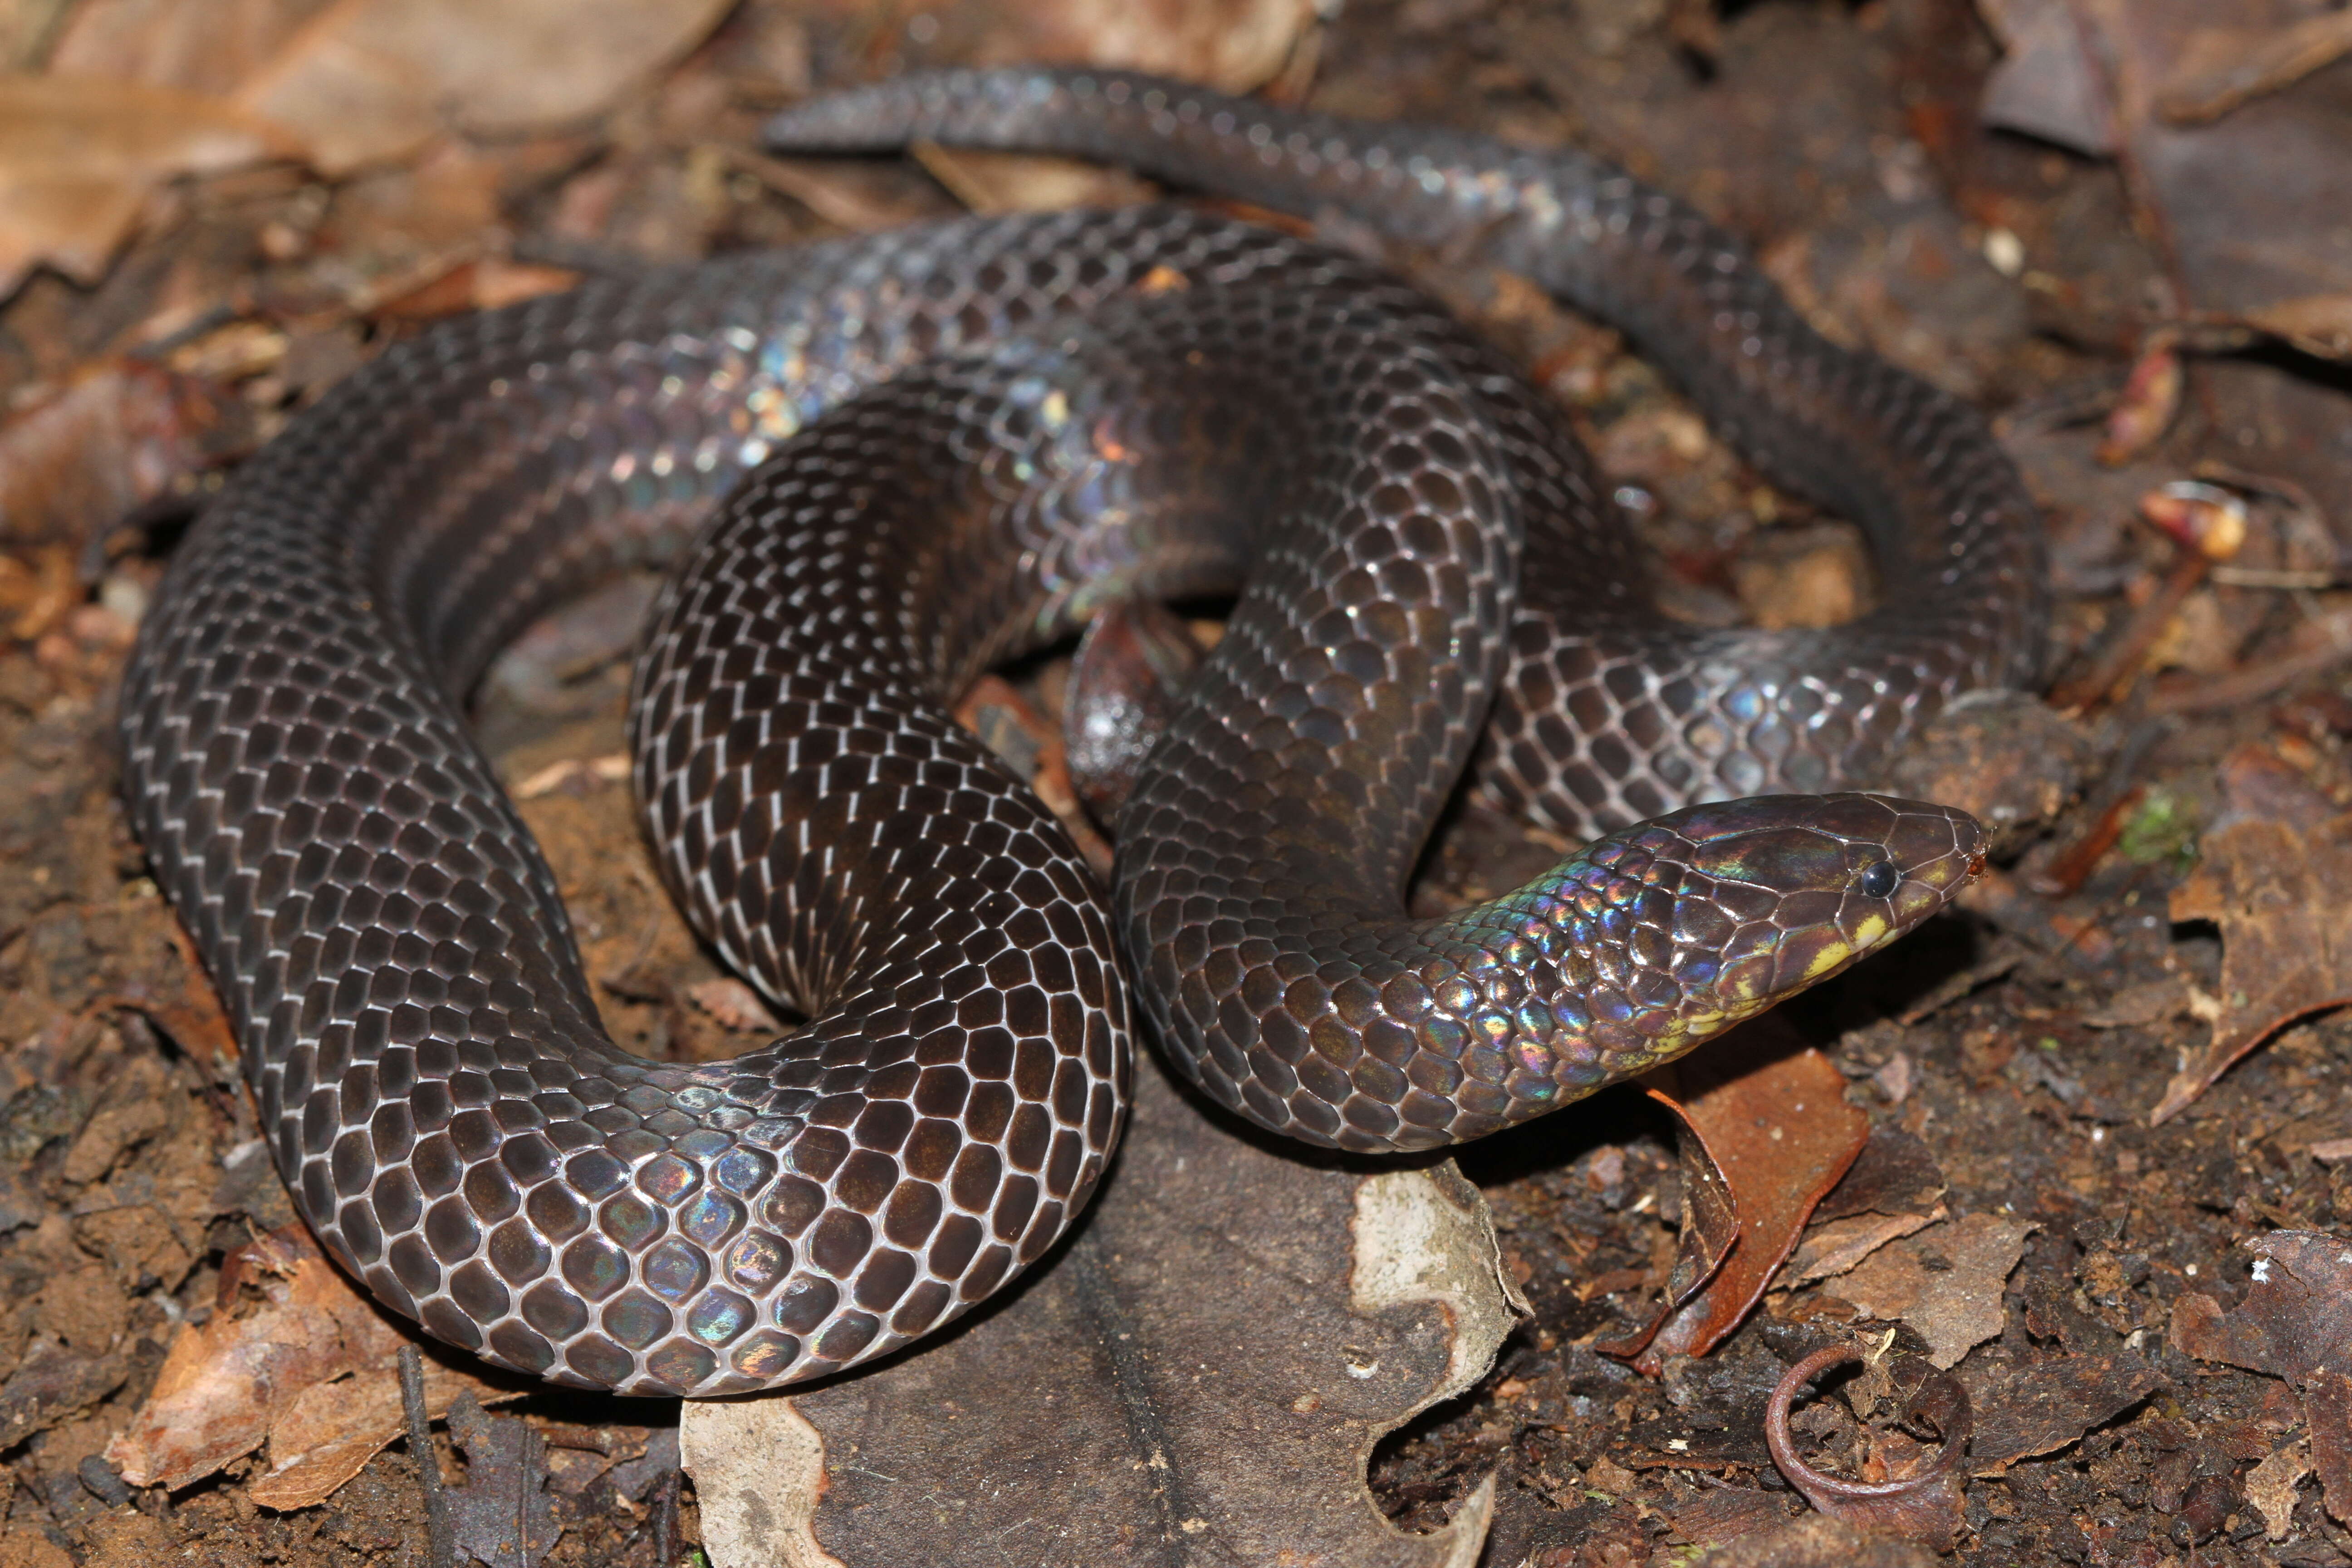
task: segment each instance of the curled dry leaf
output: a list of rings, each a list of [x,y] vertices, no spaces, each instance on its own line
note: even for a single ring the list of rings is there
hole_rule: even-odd
[[[82,283],[95,282],[135,220],[152,186],[176,174],[213,173],[302,152],[300,142],[249,109],[179,89],[88,78],[0,75],[0,298],[13,290],[33,267],[47,263]]]
[[[2220,928],[2223,947],[2220,1010],[2207,1044],[2181,1065],[2149,1119],[2153,1125],[2165,1121],[2196,1100],[2229,1066],[2284,1026],[2306,1015],[2352,1001],[2352,814],[2343,814],[2267,745],[2247,745],[2228,756],[2220,769],[2226,805],[2221,825],[2204,834],[2198,868],[2171,893],[2169,913],[2174,921],[2211,921]]]
[[[314,167],[331,177],[411,153],[448,124],[477,134],[513,134],[581,121],[609,107],[625,90],[698,42],[730,7],[726,0],[503,0],[493,5],[465,0],[334,0],[239,87],[235,99],[244,106],[307,137]]]
[[[1906,1322],[1927,1341],[1932,1363],[1942,1370],[1955,1365],[1972,1347],[2000,1333],[2006,1321],[2003,1295],[2006,1280],[2021,1258],[2024,1240],[2034,1226],[1998,1214],[1973,1214],[1922,1231],[1868,1258],[1840,1280],[1835,1292],[1876,1320]]]
[[[401,1429],[400,1402],[393,1368],[405,1337],[333,1268],[301,1226],[293,1225],[262,1237],[235,1254],[223,1272],[225,1294],[234,1294],[240,1279],[257,1287],[261,1301],[242,1312],[226,1304],[205,1323],[184,1328],[174,1339],[152,1389],[127,1426],[107,1446],[106,1457],[131,1485],[183,1488],[268,1441],[270,1467],[247,1488],[253,1501],[288,1510],[316,1504],[354,1474]],[[427,1405],[442,1412],[460,1392],[476,1391],[494,1400],[517,1396],[467,1372],[427,1360]]]
[[[1661,1317],[1634,1339],[1596,1348],[1611,1354],[1633,1355],[1636,1368],[1656,1376],[1669,1354],[1702,1354],[1733,1331],[1759,1299],[1794,1247],[1813,1209],[1854,1163],[1869,1137],[1869,1118],[1844,1100],[1844,1078],[1824,1056],[1810,1047],[1790,1052],[1797,1037],[1790,1026],[1770,1016],[1672,1069],[1680,1100],[1652,1092],[1676,1113],[1685,1175],[1684,1249]],[[1719,1184],[1725,1200],[1711,1196]]]
[[[1368,1454],[1383,1433],[1479,1378],[1524,1306],[1506,1284],[1484,1203],[1448,1164],[1369,1173],[1343,1160],[1280,1151],[1188,1102],[1149,1061],[1139,1064],[1135,1110],[1113,1178],[1075,1240],[1008,1300],[917,1352],[806,1394],[686,1405],[680,1435],[714,1564],[876,1567],[969,1561],[973,1540],[1010,1543],[1017,1559],[1119,1563],[1328,1563],[1371,1568],[1475,1563],[1486,1532],[1493,1483],[1477,1483],[1448,1523],[1429,1535],[1405,1535],[1384,1520],[1364,1483]]]
[[[1807,1464],[1797,1451],[1788,1419],[1795,1397],[1814,1379],[1835,1366],[1870,1361],[1859,1349],[1840,1344],[1816,1352],[1790,1368],[1774,1390],[1766,1415],[1766,1440],[1776,1468],[1818,1510],[1848,1524],[1925,1544],[1940,1552],[1950,1552],[1963,1516],[1958,1464],[1970,1441],[1971,1412],[1966,1391],[1939,1371],[1927,1371],[1908,1357],[1901,1417],[1905,1424],[1925,1428],[1939,1440],[1939,1449],[1912,1476],[1869,1481],[1822,1472]]]

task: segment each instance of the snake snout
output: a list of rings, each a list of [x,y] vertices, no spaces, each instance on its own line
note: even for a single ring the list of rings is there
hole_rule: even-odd
[[[1743,1003],[1782,999],[1817,983],[1907,931],[1941,908],[1982,868],[1987,831],[1969,814],[1940,805],[1859,794],[1762,797],[1695,809],[1668,819],[1696,840],[1690,865],[1717,882],[1716,896],[1748,906],[1748,916],[1725,954],[1722,982]]]

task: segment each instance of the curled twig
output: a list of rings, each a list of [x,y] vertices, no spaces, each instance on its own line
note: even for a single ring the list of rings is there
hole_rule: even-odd
[[[1856,1527],[1919,1542],[1942,1553],[1951,1551],[1962,1513],[1958,1468],[1970,1436],[1971,1415],[1966,1394],[1951,1378],[1933,1370],[1921,1381],[1901,1415],[1905,1423],[1930,1429],[1940,1440],[1939,1451],[1918,1475],[1898,1480],[1864,1482],[1815,1470],[1798,1456],[1790,1428],[1790,1412],[1799,1394],[1823,1372],[1846,1363],[1866,1363],[1872,1359],[1857,1347],[1839,1344],[1813,1352],[1789,1369],[1771,1394],[1764,1430],[1769,1453],[1781,1475],[1820,1511]]]

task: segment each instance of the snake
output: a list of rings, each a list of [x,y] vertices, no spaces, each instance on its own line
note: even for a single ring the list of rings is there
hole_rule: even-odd
[[[1879,548],[1883,607],[1826,632],[1701,629],[1655,610],[1641,551],[1553,405],[1495,350],[1375,261],[1299,232],[1190,204],[962,218],[631,274],[434,326],[387,347],[246,460],[180,543],[141,626],[120,700],[126,799],[154,872],[224,1000],[274,1162],[323,1248],[383,1303],[446,1343],[550,1382],[639,1394],[719,1394],[822,1377],[909,1344],[1002,1289],[1066,1233],[1114,1156],[1140,1032],[1212,1101],[1278,1133],[1351,1152],[1420,1151],[1486,1135],[1656,1065],[1895,941],[1982,868],[1985,831],[1963,811],[1862,792],[1890,755],[1965,694],[2034,679],[2043,610],[2038,521],[1982,417],[1962,401],[1811,330],[1724,231],[1602,163],[1442,130],[1351,122],[1121,72],[1011,69],[910,77],[789,108],[768,132],[779,150],[884,149],[917,140],[1082,153],[1271,210],[1334,213],[1522,273],[1631,335],[1765,473],[1857,520]],[[636,665],[628,719],[635,794],[661,878],[714,952],[802,1022],[777,1040],[722,1062],[650,1061],[613,1043],[552,873],[464,715],[487,664],[530,620],[618,570],[675,560]],[[1029,785],[950,715],[978,672],[1066,640],[1109,602],[1233,595],[1228,626],[1134,773],[1108,892]],[[1587,840],[1529,884],[1446,916],[1410,919],[1403,893],[1433,822],[1465,772],[1505,805]]]

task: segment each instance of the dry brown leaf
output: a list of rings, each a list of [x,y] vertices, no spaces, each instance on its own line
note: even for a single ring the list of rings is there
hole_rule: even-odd
[[[2280,1230],[2252,1238],[2242,1244],[2255,1256],[2249,1289],[2234,1309],[2225,1311],[2215,1299],[2200,1291],[2184,1292],[2174,1304],[2168,1339],[2173,1348],[2202,1360],[2221,1362],[2305,1384],[2320,1369],[2344,1371],[2352,1364],[2352,1247],[2324,1233]]]
[[[1932,1213],[1892,1215],[1874,1214],[1859,1215],[1817,1226],[1809,1230],[1790,1266],[1788,1279],[1790,1284],[1806,1283],[1844,1273],[1884,1247],[1948,1217],[1946,1209],[1939,1204]]]
[[[110,527],[206,460],[205,437],[217,426],[222,411],[210,388],[149,365],[110,363],[88,373],[16,413],[0,428],[0,539],[11,545],[53,541],[78,548],[94,533]]]
[[[2024,1238],[2035,1226],[2003,1215],[1973,1214],[1895,1244],[1866,1259],[1840,1281],[1835,1292],[1874,1319],[1909,1323],[1927,1342],[1934,1365],[1949,1370],[1976,1344],[2000,1334],[2006,1320],[2002,1296],[2006,1280],[2021,1258]]]
[[[1624,1354],[1633,1346],[1636,1369],[1656,1376],[1668,1355],[1701,1355],[1738,1326],[1793,1249],[1811,1213],[1853,1163],[1870,1135],[1868,1117],[1844,1100],[1844,1077],[1816,1049],[1790,1050],[1799,1038],[1785,1022],[1773,1017],[1751,1025],[1704,1055],[1677,1063],[1667,1081],[1678,1086],[1680,1100],[1652,1091],[1680,1118],[1685,1172],[1698,1160],[1711,1161],[1729,1197],[1731,1212],[1718,1219],[1687,1197],[1696,1185],[1686,1179],[1686,1254],[1693,1246],[1690,1232],[1728,1223],[1737,1228],[1725,1258],[1722,1238],[1697,1240],[1697,1249],[1723,1259],[1674,1291],[1654,1328],[1618,1345],[1595,1346],[1605,1353]]]
[[[2328,1513],[2340,1522],[2352,1521],[2352,1377],[2332,1368],[2322,1368],[2305,1381],[2305,1405],[2309,1435],[2309,1450],[2314,1468],[2322,1481],[2324,1504]]]
[[[2302,296],[2245,313],[2246,323],[2280,339],[2315,357],[2341,360],[2352,358],[2352,292]]]
[[[2195,124],[2217,119],[2250,99],[2279,89],[2352,50],[2352,13],[2333,10],[2249,38],[2231,37],[2228,58],[2218,65],[2194,69],[2166,84],[2157,95],[2157,108],[2165,120],[2180,124]]]
[[[759,994],[743,981],[731,977],[719,977],[691,985],[685,992],[688,1001],[730,1031],[763,1033],[772,1037],[781,1031],[782,1026]]]
[[[1076,206],[1132,205],[1148,197],[1150,188],[1125,172],[1058,157],[948,148],[920,142],[908,149],[917,161],[969,210],[983,215],[1055,211]]]
[[[2311,1470],[2305,1444],[2299,1439],[2283,1446],[2248,1472],[2244,1481],[2244,1495],[2264,1521],[2269,1540],[2282,1542],[2290,1531],[2299,1484]]]
[[[2169,913],[2174,921],[2210,921],[2220,928],[2224,952],[2218,1013],[2208,1043],[2182,1064],[2149,1119],[2159,1125],[2195,1100],[2229,1066],[2284,1026],[2314,1012],[2352,1002],[2352,814],[2341,814],[2268,747],[2249,744],[2225,759],[2221,770],[2228,810],[2223,825],[2204,834],[2199,867],[2170,894]]]
[[[483,134],[512,134],[579,121],[600,112],[636,82],[697,44],[730,7],[727,0],[336,0],[292,37],[277,56],[239,86],[236,101],[309,137],[313,165],[330,177],[410,153],[446,126]]]
[[[84,0],[72,7],[47,59],[47,69],[55,74],[107,78],[217,95],[230,92],[251,70],[268,58],[325,0]]]
[[[405,1430],[394,1360],[378,1360],[353,1374],[306,1387],[271,1418],[268,1432],[267,1468],[246,1485],[246,1495],[258,1505],[285,1512],[316,1505],[358,1474],[371,1458]],[[479,1363],[448,1364],[435,1358],[444,1352],[428,1345],[424,1360],[425,1401],[428,1418],[442,1418],[465,1395],[495,1404],[520,1397],[529,1389],[493,1387],[475,1373]]]
[[[272,158],[299,155],[301,142],[247,108],[179,89],[89,78],[0,76],[0,298],[12,291],[34,267],[47,263],[82,283],[95,282],[131,228],[153,184],[176,174],[215,173]]]
[[[271,1468],[247,1489],[255,1501],[280,1510],[315,1504],[356,1472],[402,1428],[394,1363],[406,1338],[328,1262],[301,1226],[270,1233],[233,1256],[244,1279],[258,1287],[263,1300],[247,1311],[223,1309],[205,1323],[184,1328],[173,1341],[152,1391],[128,1426],[107,1446],[106,1457],[133,1486],[184,1487],[268,1441]],[[469,1388],[493,1399],[515,1396],[467,1373],[427,1360],[427,1400],[436,1413]]]
[[[1508,1291],[1484,1205],[1450,1165],[1376,1172],[1275,1146],[1186,1100],[1154,1067],[1139,1061],[1134,1110],[1118,1166],[1074,1242],[1025,1285],[917,1353],[788,1397],[687,1404],[679,1435],[700,1505],[705,1547],[717,1568],[843,1563],[860,1568],[967,1562],[982,1539],[1024,1562],[1154,1563],[1347,1563],[1351,1568],[1434,1568],[1476,1561],[1493,1501],[1492,1480],[1475,1486],[1446,1526],[1409,1535],[1383,1518],[1365,1485],[1366,1458],[1381,1436],[1432,1402],[1475,1384],[1523,1308]]]
[[[1283,69],[1317,17],[1317,0],[1030,0],[1017,6],[973,5],[961,9],[985,29],[969,62],[977,65],[1075,63],[1130,68],[1171,76],[1233,92],[1261,87]]]
[[[2119,1352],[2102,1354],[2076,1354],[2019,1364],[1971,1393],[1977,1422],[1969,1450],[1970,1473],[1980,1476],[2001,1474],[2021,1459],[2056,1451],[2079,1439],[2089,1429],[2109,1423],[2147,1398],[2164,1384],[2164,1377],[2138,1355]]]

